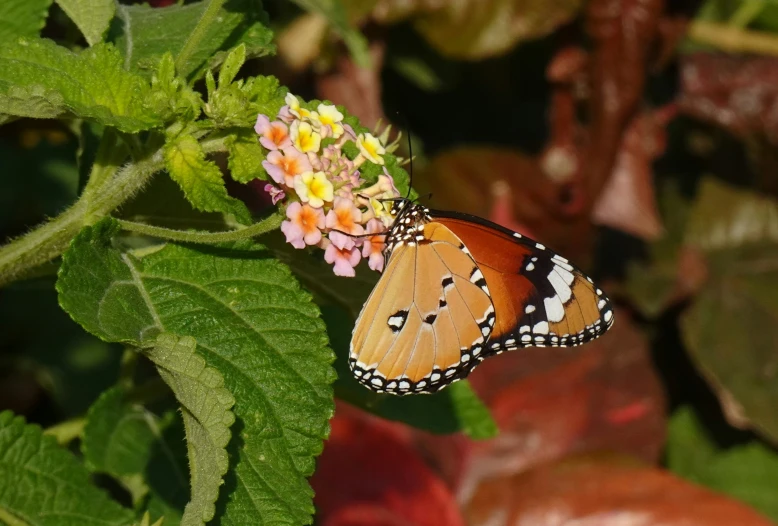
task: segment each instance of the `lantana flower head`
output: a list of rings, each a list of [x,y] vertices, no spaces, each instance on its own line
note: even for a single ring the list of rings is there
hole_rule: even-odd
[[[281,229],[289,243],[296,248],[315,246],[324,250],[324,260],[333,265],[333,272],[340,276],[354,276],[359,261],[364,257],[372,270],[383,271],[385,239],[394,219],[390,212],[393,199],[401,196],[386,166],[384,156],[397,148],[397,141],[387,144],[389,130],[358,134],[344,119],[343,113],[330,103],[318,103],[314,112],[292,94],[288,94],[282,107],[275,117],[259,115],[255,129],[266,155],[262,164],[270,179],[265,188],[273,203],[285,205],[287,218],[282,224]],[[377,164],[384,169],[373,184],[366,184],[361,171],[367,168],[375,174]]]
[[[272,151],[268,153],[266,160],[261,163],[274,182],[280,184],[284,184],[290,187],[294,186],[294,177],[308,171],[312,170],[311,164],[307,156],[295,148],[290,147],[283,150],[283,152],[277,151]]]
[[[315,208],[307,204],[302,204],[298,202],[293,202],[287,208],[286,213],[288,220],[282,223],[281,228],[286,237],[286,241],[296,248],[301,249],[308,245],[314,245],[320,242],[322,238],[322,230],[325,225],[325,217],[321,208]]]
[[[292,143],[289,134],[288,126],[284,122],[278,121],[271,122],[268,117],[259,114],[255,127],[256,133],[260,135],[260,144],[270,150],[278,150],[290,147]]]

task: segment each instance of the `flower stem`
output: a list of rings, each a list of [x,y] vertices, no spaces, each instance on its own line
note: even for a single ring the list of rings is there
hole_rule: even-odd
[[[284,219],[282,214],[274,214],[269,217],[248,227],[237,230],[222,232],[185,231],[160,227],[124,220],[118,220],[124,230],[168,240],[190,243],[211,244],[249,239],[266,233],[278,228]]]
[[[192,32],[177,57],[175,63],[176,70],[180,72],[193,53],[196,47],[204,37],[208,29],[214,22],[219,12],[226,0],[210,0],[209,4]]]

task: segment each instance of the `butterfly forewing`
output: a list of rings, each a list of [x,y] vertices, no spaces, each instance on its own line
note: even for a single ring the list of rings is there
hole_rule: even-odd
[[[585,274],[545,246],[530,239],[479,218],[457,214],[432,212],[434,218],[456,234],[463,242],[477,263],[490,289],[497,291],[492,294],[496,317],[495,328],[487,345],[489,354],[528,346],[576,346],[596,338],[609,329],[613,319],[612,307],[609,301]]]
[[[495,320],[493,307],[486,284],[474,260],[462,247],[462,241],[442,224],[429,223],[421,226],[416,235],[395,247],[382,277],[363,308],[353,331],[350,365],[359,381],[376,391],[400,394],[412,392],[431,392],[467,375],[479,360]]]

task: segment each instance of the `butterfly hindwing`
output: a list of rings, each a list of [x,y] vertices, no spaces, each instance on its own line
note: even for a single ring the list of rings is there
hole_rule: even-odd
[[[461,249],[462,241],[447,228],[437,223],[427,223],[415,241],[402,244],[394,248],[383,275],[362,310],[354,328],[349,364],[359,381],[374,390],[398,394],[435,391],[468,374],[483,356],[483,352],[495,321],[494,310],[485,281],[476,263],[467,251]]]

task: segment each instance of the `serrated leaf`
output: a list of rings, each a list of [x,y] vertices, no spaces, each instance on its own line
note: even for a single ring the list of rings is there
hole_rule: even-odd
[[[219,86],[225,86],[233,82],[240,69],[246,61],[246,46],[241,44],[230,51],[227,55],[220,70],[219,77]]]
[[[218,497],[223,475],[228,471],[229,463],[226,447],[231,437],[230,428],[236,418],[230,409],[236,403],[229,390],[224,387],[224,378],[217,369],[207,366],[205,360],[196,353],[196,342],[194,338],[185,336],[180,338],[172,334],[164,333],[158,336],[155,346],[145,351],[146,356],[155,363],[162,378],[172,389],[181,405],[186,433],[190,464],[191,488],[191,499],[184,510],[182,525],[204,524],[212,519],[215,513],[215,503]]]
[[[326,19],[332,28],[343,40],[357,65],[364,68],[368,68],[371,64],[368,47],[367,40],[363,34],[349,23],[347,11],[341,0],[292,0],[298,5],[309,12],[321,15]]]
[[[124,22],[115,42],[124,54],[130,66],[145,70],[152,70],[160,56],[167,52],[177,56],[208,6],[208,2],[202,1],[194,3],[154,8],[143,5],[119,6],[117,14]],[[226,55],[222,52],[244,42],[248,59],[273,54],[275,50],[266,15],[259,0],[228,0],[220,12],[216,22],[210,25],[188,60],[180,68],[179,74],[186,78],[199,77],[207,67],[215,67],[221,63]]]
[[[177,119],[186,122],[194,121],[201,114],[202,102],[200,95],[189,86],[184,79],[176,75],[174,59],[170,53],[166,53],[160,60],[155,73],[151,79],[151,91],[145,103],[148,109],[158,116],[166,123]]]
[[[114,0],[56,0],[58,4],[68,16],[76,25],[85,37],[90,46],[92,46],[102,41],[104,34],[108,28],[115,12],[115,4]]]
[[[208,95],[208,102],[205,106],[204,111],[214,122],[217,127],[240,127],[251,128],[255,124],[258,114],[275,116],[284,104],[284,98],[287,92],[286,88],[281,87],[276,77],[266,76],[258,76],[226,85],[220,84],[217,90],[212,75],[209,70],[206,74],[206,84]]]
[[[223,212],[233,214],[237,220],[248,225],[251,221],[250,214],[245,204],[241,201],[228,195],[221,170],[213,161],[207,160],[199,143],[193,136],[184,134],[167,142],[164,148],[164,153],[166,168],[171,177],[182,189],[187,199],[195,209],[207,212]]]
[[[125,132],[135,132],[152,128],[161,124],[156,116],[146,112],[142,103],[149,87],[143,79],[124,70],[122,66],[122,59],[117,50],[106,44],[99,44],[78,54],[45,39],[20,39],[16,44],[0,46],[0,113],[23,117],[46,118],[69,115],[93,120],[105,125],[114,126]]]
[[[166,439],[169,428],[181,424],[173,411],[160,418],[138,403],[133,403],[123,388],[115,387],[105,391],[92,406],[87,415],[81,445],[81,449],[87,466],[90,470],[111,475],[123,483],[133,497],[136,506],[140,504],[140,499],[150,492],[155,512],[166,515],[166,523],[179,522],[182,512],[175,508],[183,509],[189,497],[187,470],[184,451],[182,461],[174,452],[179,448],[175,440]],[[166,475],[162,482],[156,474],[163,471]]]
[[[111,247],[111,237],[120,229],[114,221],[106,220],[81,230],[64,256],[57,286],[62,307],[90,332],[112,340],[152,344],[159,333],[166,332],[197,338],[197,353],[224,376],[226,388],[237,396],[235,436],[228,447],[235,466],[225,477],[226,492],[218,506],[221,524],[299,524],[309,522],[313,513],[312,492],[305,479],[314,470],[314,457],[320,453],[334,407],[330,385],[335,379],[325,328],[309,295],[301,290],[288,268],[273,258],[264,247],[250,243],[217,248],[179,246],[171,244],[140,259]]]
[[[45,23],[52,0],[3,0],[0,4],[0,41],[1,45],[11,44],[17,41],[20,36],[30,38],[38,36]]]
[[[38,426],[25,424],[24,419],[7,411],[0,413],[0,512],[3,516],[31,526],[99,526],[112,525],[123,526],[132,522],[133,515],[91,484],[87,470],[67,451],[60,448],[52,437],[44,436]]]
[[[719,448],[707,434],[702,424],[692,409],[688,407],[681,407],[674,414],[670,422],[667,443],[667,462],[670,469],[682,477],[742,500],[773,519],[778,521],[778,501],[775,497],[775,489],[778,485],[778,453],[756,441],[724,449]]]
[[[229,153],[228,164],[232,178],[236,181],[243,183],[247,183],[258,178],[264,180],[268,180],[268,175],[261,163],[265,160],[265,154],[258,141],[256,133],[251,129],[240,129],[225,139],[225,144]]]
[[[727,417],[734,426],[756,428],[767,438],[778,444],[778,415],[774,409],[778,404],[778,357],[775,351],[775,343],[778,339],[778,297],[773,292],[778,289],[778,203],[758,195],[733,188],[711,180],[703,181],[700,192],[689,216],[686,243],[704,251],[707,261],[708,282],[681,319],[682,336],[692,358],[718,394]]]

